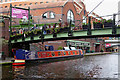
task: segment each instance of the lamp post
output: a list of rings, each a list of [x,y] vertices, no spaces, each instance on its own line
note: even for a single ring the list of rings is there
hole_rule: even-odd
[[[12,28],[11,30],[12,24],[12,4],[10,4],[10,31],[9,36],[11,36],[12,32]],[[11,37],[9,37],[9,56],[11,57],[12,50]]]
[[[71,28],[72,20],[70,20],[70,23],[68,32],[68,36],[72,36],[73,35],[72,32]]]

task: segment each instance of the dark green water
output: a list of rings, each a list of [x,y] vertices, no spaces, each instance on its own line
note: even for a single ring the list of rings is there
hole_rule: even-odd
[[[68,79],[75,78],[103,78],[111,78],[113,80],[117,80],[118,76],[120,75],[120,73],[118,73],[118,54],[106,54],[108,55],[91,56],[87,56],[83,58],[74,59],[62,61],[49,63],[39,64],[41,63],[32,63],[28,65],[24,66],[14,67],[11,65],[7,65],[1,66],[2,68],[2,80],[22,80],[27,79],[34,80],[42,78],[48,78],[48,80],[51,78],[54,79],[60,79],[64,78]]]

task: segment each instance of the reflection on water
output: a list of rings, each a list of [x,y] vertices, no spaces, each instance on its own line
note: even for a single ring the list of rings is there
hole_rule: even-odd
[[[32,65],[21,66],[17,67],[12,67],[11,69],[11,66],[7,67],[7,70],[5,70],[2,72],[4,73],[8,72],[8,74],[6,74],[6,76],[2,76],[6,78],[7,75],[7,77],[16,79],[16,80],[20,78],[118,78],[118,55],[112,54],[108,55],[93,56],[89,56],[82,58],[69,60],[57,62],[41,64],[37,63],[32,63]],[[2,67],[4,68],[6,69],[6,67]]]
[[[13,78],[16,79],[25,78],[24,72],[25,66],[14,66],[12,67],[13,69],[13,76],[14,74]]]

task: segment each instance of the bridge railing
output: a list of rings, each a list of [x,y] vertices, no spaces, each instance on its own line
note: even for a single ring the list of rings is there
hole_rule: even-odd
[[[61,22],[59,23],[45,24],[46,25],[42,24],[43,25],[45,26],[39,26],[34,28],[34,27],[29,30],[28,29],[24,29],[23,32],[21,31],[22,32],[21,34],[19,30],[19,33],[15,32],[17,33],[11,35],[11,39],[17,41],[17,39],[22,39],[24,42],[25,38],[30,37],[31,37],[32,41],[34,37],[32,36],[40,36],[41,39],[46,34],[53,34],[53,37],[57,37],[57,33],[68,32],[68,36],[73,36],[73,32],[76,31],[80,31],[85,30],[87,31],[87,35],[91,35],[91,30],[97,29],[112,28],[112,34],[116,34],[116,31],[115,18],[116,15],[114,13],[113,17],[113,21],[112,19],[106,20],[104,19],[100,21],[99,19],[97,22],[93,21],[95,22],[91,22],[92,20],[92,19],[90,16],[88,19],[88,23],[86,24],[82,24],[81,26],[81,24],[76,26],[76,22],[78,21],[71,21],[70,19],[70,22]]]

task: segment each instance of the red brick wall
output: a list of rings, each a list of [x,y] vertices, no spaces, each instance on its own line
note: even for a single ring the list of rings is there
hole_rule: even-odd
[[[44,42],[44,45],[53,45],[54,46],[54,50],[58,50],[59,46],[63,47],[67,47],[66,46],[65,40],[58,40],[56,41],[52,41]]]
[[[59,22],[59,19],[61,19],[62,9],[61,7],[56,7],[54,8],[47,8],[43,9],[31,10],[31,15],[33,15],[33,17],[34,23],[38,23],[38,18],[39,20],[39,22],[42,23],[55,23]],[[53,19],[48,18],[47,20],[47,18],[45,19],[42,18],[42,15],[46,12],[50,12],[50,11],[54,13],[55,13],[55,18]]]
[[[67,13],[69,10],[73,10],[72,11],[74,15],[74,20],[78,20],[76,19],[81,17],[76,13],[76,12],[75,8],[73,4],[73,2],[69,2],[64,6],[63,11],[63,15],[64,13],[63,20],[65,22],[67,22]]]
[[[97,42],[95,39],[89,38],[91,39],[73,39],[77,41],[81,41],[90,42],[90,47],[91,45],[90,50],[91,52],[92,50],[96,51],[95,46],[94,47],[95,43],[100,43],[98,52],[100,52],[103,47],[104,52],[105,51],[106,51],[104,43],[104,41]],[[56,41],[52,41],[44,42],[44,45],[53,45],[54,46],[54,50],[58,50],[59,46],[66,47],[66,42],[65,41],[67,40],[60,40],[62,41],[58,40]]]
[[[3,44],[2,46],[2,50],[6,56],[7,58],[9,55],[9,49],[8,44]]]
[[[2,36],[5,37],[6,40],[9,40],[9,19],[7,17],[5,20],[4,18],[5,26],[4,28],[3,26],[2,32]]]
[[[83,4],[83,9],[80,14],[78,14],[75,7],[73,2],[69,2],[64,6],[63,11],[63,15],[64,13],[63,19],[65,23],[67,20],[67,14],[68,10],[72,10],[74,15],[74,20],[81,20],[79,21],[75,21],[75,25],[78,25],[82,20],[84,14],[85,6]],[[81,22],[81,24],[82,24],[82,23]]]
[[[8,18],[4,18],[5,26],[1,27],[0,28],[0,29],[2,33],[2,35],[0,35],[0,37],[4,37],[6,39],[4,40],[9,40],[9,19]],[[0,45],[1,47],[2,45],[2,50],[0,50],[0,51],[5,52],[3,53],[7,56],[9,56],[8,48],[9,50],[8,45],[8,43],[7,43]]]

